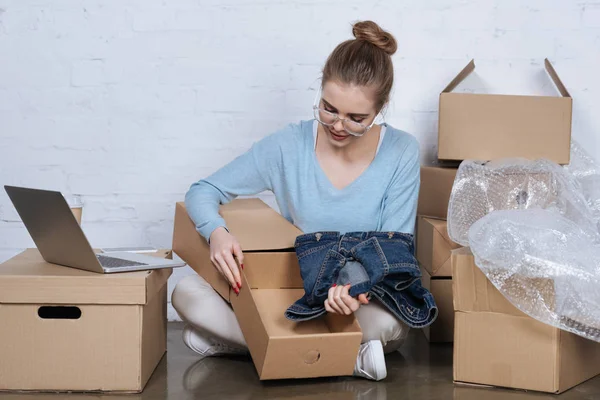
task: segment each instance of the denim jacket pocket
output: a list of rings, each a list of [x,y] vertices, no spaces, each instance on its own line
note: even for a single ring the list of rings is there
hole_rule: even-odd
[[[392,270],[397,269],[395,267],[411,265],[418,269],[418,263],[414,255],[414,245],[412,240],[401,238],[388,240],[388,239],[377,238],[378,243],[384,254],[388,263]]]

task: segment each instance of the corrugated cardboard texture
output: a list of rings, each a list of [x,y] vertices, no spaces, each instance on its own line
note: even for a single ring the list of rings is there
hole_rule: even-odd
[[[560,330],[530,318],[490,312],[456,312],[456,322],[454,352],[454,381],[557,393],[562,392],[600,373],[600,344]]]
[[[460,245],[454,242],[449,238],[447,228],[447,222],[444,220],[435,219],[423,217],[419,217],[417,225],[417,239],[416,243],[417,251],[417,258],[419,262],[429,273],[433,277],[452,277],[451,256],[451,251],[460,247]]]
[[[452,189],[458,168],[425,167],[421,167],[420,176],[421,177],[418,204],[418,214],[422,216],[431,217],[441,219],[447,219],[448,205]]]
[[[469,248],[460,248],[452,251],[453,287],[454,307],[456,311],[464,311],[468,312],[477,311],[484,311],[508,314],[519,316],[525,316],[525,314],[518,309],[507,299],[502,294],[487,278],[479,268],[475,265],[474,258]],[[553,307],[554,301],[554,290],[553,281],[546,279],[535,279],[530,279],[531,285],[536,285],[544,296],[544,301],[551,307]],[[509,279],[516,279],[519,277],[515,276]],[[513,289],[519,285],[513,285]],[[510,284],[508,279],[506,283]]]
[[[81,318],[76,320],[58,319],[42,319],[38,317],[38,306],[27,304],[0,304],[0,318],[3,322],[3,327],[0,331],[0,353],[2,361],[0,365],[0,389],[27,390],[139,390],[141,349],[141,306],[89,305],[81,305]]]
[[[167,348],[166,340],[167,336],[167,284],[163,286],[146,306],[142,308],[142,352],[140,362],[141,366],[140,383],[140,390],[146,385],[156,367],[165,353]]]
[[[257,305],[252,294],[252,290],[249,290],[249,284],[244,272],[241,274],[242,286],[239,295],[231,295],[231,303],[250,352],[258,374],[261,376],[263,367],[265,362],[266,353],[269,341],[269,336],[265,326],[265,322],[262,318]]]
[[[558,386],[555,380],[557,369],[557,331],[551,327],[526,317],[517,317],[504,314],[480,312],[472,313],[457,312],[455,318],[454,381],[478,383],[506,387],[552,392],[558,391]]]
[[[485,311],[496,312],[521,316],[525,315],[508,301],[493,285],[475,264],[473,256],[469,248],[460,248],[452,251],[451,259],[453,274],[453,293],[454,307],[455,311]]]
[[[261,380],[289,378],[302,378],[347,375],[351,376],[362,337],[361,331],[356,320],[352,317],[332,320],[324,318],[298,323],[285,319],[284,314],[285,309],[302,296],[304,292],[300,289],[253,289],[251,293],[265,330],[269,339],[265,350],[264,363],[257,366]],[[246,330],[252,331],[254,324]]]
[[[197,232],[194,224],[188,215],[183,202],[176,204],[173,239],[172,247],[174,252],[196,272],[201,276],[228,302],[230,286],[226,280],[212,264],[210,260],[210,249],[205,239]]]
[[[432,293],[438,307],[439,313],[435,322],[430,326],[423,328],[423,332],[429,342],[440,343],[444,343],[452,342],[454,338],[454,312],[453,305],[452,282],[452,278],[432,278],[426,270],[421,265],[422,279],[422,285]]]
[[[274,250],[293,249],[295,240],[297,236],[302,234],[302,232],[261,200],[256,198],[249,199],[237,199],[226,205],[220,207],[220,213],[225,220],[229,231],[239,242],[244,251]],[[260,229],[268,226],[269,229]]]
[[[280,288],[303,288],[303,282],[301,276],[297,257],[295,252],[268,252],[262,253],[246,253],[244,263],[244,271],[251,288],[277,289]]]
[[[166,350],[166,309],[167,281],[172,269],[118,274],[96,274],[40,262],[41,257],[36,250],[28,250],[0,267],[4,273],[0,278],[3,285],[13,283],[25,286],[21,298],[4,296],[0,304],[0,318],[3,322],[0,337],[0,390],[71,391],[113,391],[140,392]],[[49,307],[56,312],[68,307],[81,313],[72,319],[47,318],[37,315],[41,307]],[[127,286],[122,283],[131,281],[136,282],[135,297],[118,296],[110,301],[106,297]],[[45,300],[36,304],[11,303],[7,300]],[[132,297],[142,304],[111,304],[121,299],[130,300]],[[77,283],[83,283],[91,294],[77,288]],[[12,287],[12,293],[19,293],[19,287]],[[33,290],[39,290],[44,293],[36,295]],[[48,287],[43,289],[44,282],[48,282]],[[14,272],[21,267],[20,275]],[[99,291],[106,288],[107,294]],[[100,304],[87,304],[95,301]]]
[[[299,282],[299,269],[293,248],[296,237],[303,233],[259,199],[237,199],[228,204],[221,206],[220,212],[226,222],[228,230],[239,242],[244,254],[244,265],[247,270],[254,269],[248,276],[253,287],[257,287],[257,282],[264,282],[267,287],[302,287],[301,278]],[[187,214],[184,203],[180,202],[176,206],[175,224],[173,239],[173,250],[192,268],[208,282],[225,300],[230,301],[229,284],[210,262],[210,249],[206,241],[198,234],[192,221]],[[275,263],[284,268],[278,270],[284,274],[268,275],[273,273],[271,266]],[[273,250],[285,250],[274,255]],[[287,268],[294,270],[290,275]]]
[[[461,93],[448,93],[474,69],[473,61],[459,74],[440,96],[439,110],[438,158],[442,160],[462,160],[469,159],[488,160],[506,157],[523,157],[531,159],[546,158],[561,164],[568,164],[570,159],[571,122],[572,116],[572,100],[547,59],[545,64],[550,76],[555,82],[559,91],[564,97],[500,95]]]
[[[182,203],[177,203],[173,247],[177,254],[212,285],[222,296],[230,301],[247,343],[254,363],[261,380],[289,378],[302,378],[347,375],[352,373],[362,337],[360,327],[353,316],[339,320],[326,317],[313,321],[297,323],[287,320],[284,316],[284,311],[304,294],[303,285],[297,259],[293,248],[296,237],[302,232],[258,199],[242,199],[221,207],[221,213],[231,233],[239,240],[244,252],[244,269],[242,273],[242,288],[238,296],[230,290],[229,286],[210,263],[208,246],[196,231],[193,223],[189,218]]]
[[[579,336],[563,331],[559,331],[559,369],[560,373],[559,380],[559,390],[562,392],[588,379],[600,374],[600,343],[585,339]]]
[[[171,274],[172,269],[113,274],[100,274],[61,266],[45,262],[37,249],[28,249],[0,265],[0,303],[13,303],[92,304],[147,304],[149,290],[154,292],[160,288]]]

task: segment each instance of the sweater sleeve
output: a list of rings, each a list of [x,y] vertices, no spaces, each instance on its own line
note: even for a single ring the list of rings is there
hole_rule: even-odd
[[[384,199],[384,203],[382,213],[382,231],[393,231],[414,234],[417,210],[418,199],[420,184],[420,150],[417,140],[413,139],[406,148],[399,162],[398,167]]]
[[[270,135],[253,144],[251,148],[206,178],[192,184],[185,196],[185,203],[188,214],[194,223],[197,231],[208,241],[212,232],[217,228],[222,226],[227,229],[225,221],[219,214],[219,206],[230,202],[238,196],[253,195],[260,193],[266,190],[272,190],[273,177],[281,168],[280,164],[282,150],[280,144],[283,131]]]

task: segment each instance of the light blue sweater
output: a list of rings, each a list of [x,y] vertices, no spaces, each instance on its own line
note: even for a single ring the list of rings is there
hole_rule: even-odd
[[[254,195],[268,190],[273,192],[282,215],[305,233],[321,231],[395,231],[413,234],[414,230],[420,180],[420,152],[417,140],[409,134],[384,124],[377,154],[369,167],[351,184],[340,190],[333,186],[318,163],[315,152],[315,143],[317,123],[314,119],[290,125],[258,141],[247,151],[208,177],[193,184],[185,196],[186,208],[198,231],[207,241],[214,229],[226,225],[218,212],[220,204],[226,204],[238,196]]]

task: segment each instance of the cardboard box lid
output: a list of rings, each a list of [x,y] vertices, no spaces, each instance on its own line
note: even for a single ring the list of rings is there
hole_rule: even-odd
[[[102,274],[66,267],[46,262],[37,249],[28,249],[0,265],[0,303],[51,304],[146,304],[166,283],[172,272],[172,269],[164,269],[124,273]],[[161,257],[168,256],[169,252],[165,251],[159,251],[153,255]]]
[[[294,248],[294,243],[297,236],[303,234],[300,230],[261,200],[257,198],[239,199],[220,207],[220,214],[225,219],[228,229],[232,235],[236,237],[241,246],[243,251],[253,251],[276,250],[290,249]]]

